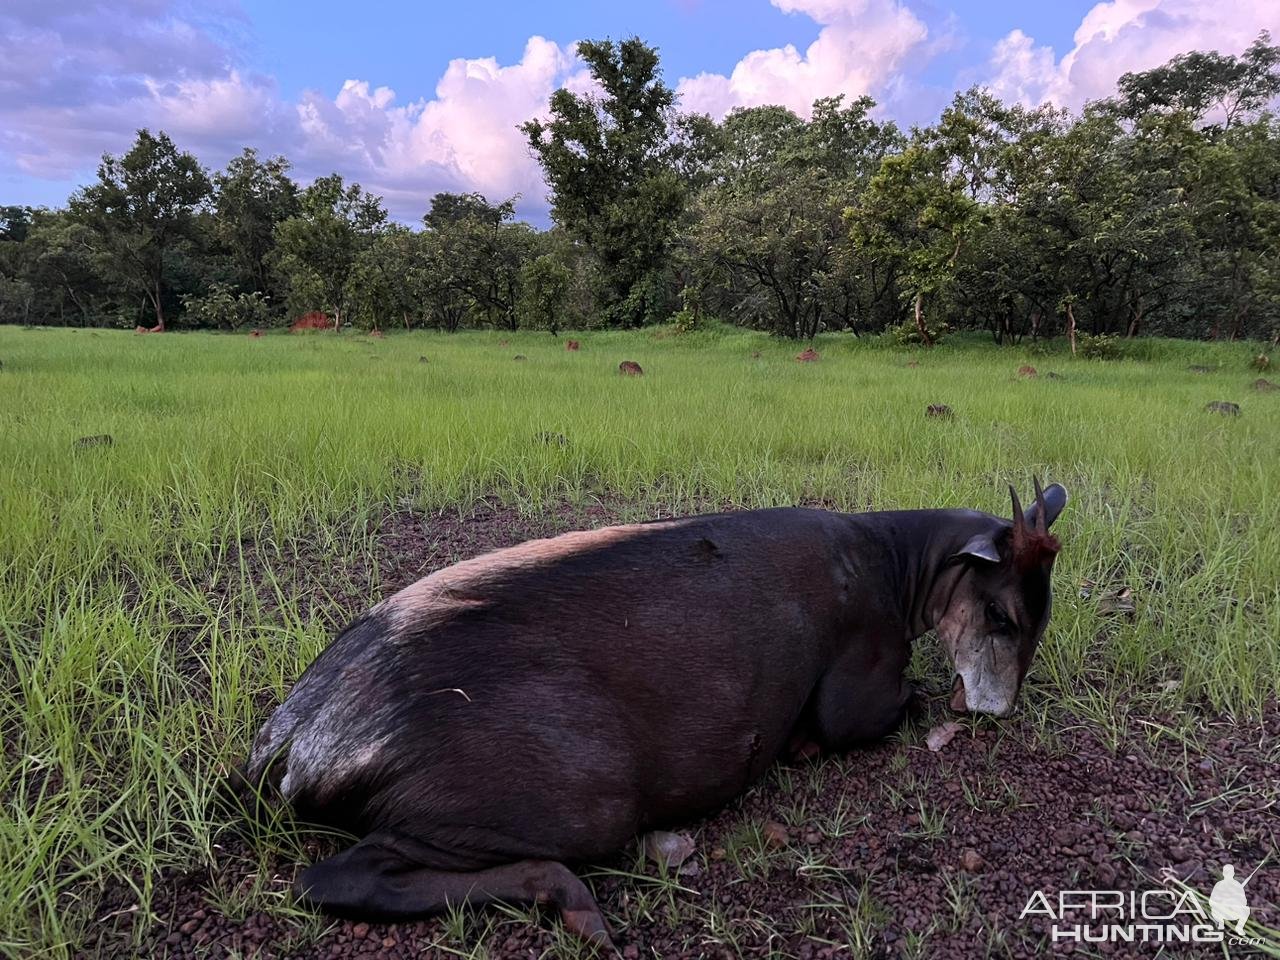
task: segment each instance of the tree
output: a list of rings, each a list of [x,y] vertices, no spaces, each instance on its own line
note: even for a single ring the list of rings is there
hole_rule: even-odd
[[[494,206],[479,194],[438,193],[433,197],[430,209],[424,217],[424,224],[450,252],[450,269],[472,312],[483,312],[487,320],[513,330],[518,326],[517,306],[522,265],[532,252],[532,232],[527,225],[513,223],[515,197]]]
[[[230,258],[236,283],[245,291],[259,291],[269,296],[277,294],[279,285],[271,267],[271,256],[275,243],[275,230],[278,224],[296,215],[299,210],[297,185],[288,177],[289,162],[281,155],[262,162],[253,148],[245,148],[241,154],[230,161],[225,170],[214,177],[214,230],[217,241]]]
[[[889,283],[856,257],[842,219],[843,209],[852,203],[897,137],[895,128],[870,120],[871,100],[862,97],[846,107],[840,97],[816,100],[811,120],[806,122],[785,108],[773,106],[733,111],[721,125],[722,149],[710,164],[711,184],[697,200],[688,254],[693,304],[731,310],[737,317],[793,338],[810,338],[824,328],[853,328],[874,312]]]
[[[405,227],[393,224],[380,231],[356,255],[348,281],[347,299],[350,305],[349,314],[356,323],[377,329],[386,324],[399,321],[409,330],[420,305],[421,289],[418,274],[422,266],[422,245],[420,236]]]
[[[32,209],[24,206],[11,205],[9,206],[0,206],[0,242],[8,241],[21,244],[26,238],[32,221]]]
[[[885,158],[858,205],[847,211],[854,243],[870,257],[895,264],[901,288],[910,301],[919,338],[924,345],[931,346],[937,335],[925,322],[925,300],[946,297],[957,275],[957,262],[965,242],[973,236],[983,216],[980,206],[968,193],[964,175],[947,169],[946,154],[922,135],[902,153]]]
[[[301,193],[298,215],[279,223],[275,228],[276,261],[288,280],[295,305],[309,309],[319,308],[333,314],[335,329],[340,331],[349,296],[353,289],[350,282],[358,256],[371,244],[386,222],[387,215],[379,197],[366,193],[359,184],[345,185],[341,176],[335,173],[318,179]]]
[[[1196,51],[1176,56],[1166,64],[1141,73],[1124,73],[1118,82],[1118,95],[1113,103],[1123,116],[1134,121],[1157,112],[1187,113],[1196,122],[1203,122],[1211,114],[1221,117],[1224,130],[1252,113],[1266,108],[1280,93],[1280,47],[1270,44],[1270,34],[1264,30],[1242,56],[1223,55],[1215,51]]]
[[[580,42],[577,50],[603,93],[577,94],[562,88],[550,100],[550,120],[531,120],[522,126],[551,190],[553,219],[584,244],[601,263],[601,303],[609,323],[630,327],[662,317],[670,299],[664,276],[669,248],[685,203],[686,185],[675,165],[682,152],[672,137],[670,118],[675,94],[661,81],[657,51],[634,37],[617,44],[609,40]]]
[[[145,295],[154,310],[154,332],[164,331],[166,282],[176,247],[192,237],[194,212],[208,198],[212,185],[193,155],[179,151],[165,133],[154,136],[142,128],[133,147],[120,158],[105,154],[98,169],[98,182],[82,189],[71,201],[72,212],[94,231],[96,252],[105,270],[117,273]]]

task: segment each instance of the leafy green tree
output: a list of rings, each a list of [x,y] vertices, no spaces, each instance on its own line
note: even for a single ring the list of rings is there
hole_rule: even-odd
[[[275,229],[276,262],[289,283],[295,306],[305,309],[323,309],[334,317],[335,330],[341,329],[352,286],[350,282],[358,258],[373,242],[385,225],[387,214],[379,197],[365,192],[359,184],[346,185],[337,173],[318,179],[303,191],[300,197],[298,214],[278,224]]]
[[[0,206],[0,242],[8,242],[21,243],[25,240],[32,221],[32,210],[28,207],[16,205]]]
[[[26,277],[37,292],[34,310],[38,312],[42,321],[67,324],[73,316],[77,322],[87,325],[98,322],[103,302],[120,293],[98,269],[97,239],[92,229],[66,211],[34,211],[24,244]]]
[[[671,300],[666,279],[667,256],[685,203],[686,184],[675,164],[682,151],[672,134],[671,122],[674,94],[661,80],[657,51],[635,37],[616,44],[610,40],[581,42],[577,50],[602,92],[598,95],[559,90],[551,97],[549,120],[532,120],[522,126],[551,190],[553,219],[590,250],[600,263],[601,305],[610,324],[633,326],[663,317]]]
[[[1242,56],[1224,55],[1216,51],[1195,51],[1177,56],[1162,66],[1140,73],[1126,73],[1120,77],[1114,105],[1127,119],[1136,120],[1160,112],[1186,113],[1197,123],[1214,116],[1222,118],[1221,127],[1226,128],[1267,107],[1280,95],[1280,46],[1272,45],[1268,31],[1263,31]]]
[[[702,306],[795,338],[810,338],[822,329],[853,327],[876,311],[876,302],[887,290],[886,278],[857,258],[842,220],[843,209],[857,196],[898,137],[895,128],[870,120],[871,100],[862,98],[845,107],[842,97],[817,100],[809,122],[782,108],[770,106],[731,112],[721,126],[722,149],[710,164],[711,184],[698,198],[687,257],[691,264],[688,299],[696,313]]]
[[[178,150],[164,132],[155,137],[147,129],[141,129],[131,150],[119,157],[104,155],[98,170],[98,182],[80,190],[71,200],[72,213],[94,231],[96,253],[104,270],[118,274],[147,298],[154,312],[154,332],[165,330],[166,285],[179,246],[193,238],[196,209],[208,199],[212,184],[193,155]]]
[[[549,330],[553,336],[557,335],[565,313],[565,304],[571,293],[573,276],[570,267],[553,251],[529,258],[521,268],[519,299],[517,303],[517,312],[523,324],[532,328]]]
[[[400,321],[409,330],[421,307],[421,287],[419,274],[423,258],[421,237],[401,225],[392,224],[380,231],[356,256],[348,282],[348,298],[351,318],[359,325],[374,329]]]
[[[276,226],[299,213],[298,187],[288,175],[289,162],[279,155],[263,162],[254,148],[245,148],[241,154],[230,161],[225,170],[214,176],[213,227],[216,239],[231,261],[235,282],[246,291],[258,291],[275,298],[280,292],[278,279],[271,268]]]
[[[854,243],[870,258],[895,264],[902,294],[910,300],[916,330],[923,345],[930,346],[936,340],[939,324],[930,327],[925,318],[925,300],[945,301],[957,276],[958,259],[966,242],[974,237],[983,217],[982,207],[971,196],[963,174],[948,168],[946,154],[921,136],[901,153],[886,158],[857,205],[847,211]]]
[[[440,303],[449,302],[447,326],[455,329],[465,316],[476,321],[482,315],[487,322],[515,330],[519,324],[517,308],[523,264],[533,254],[534,234],[527,225],[514,223],[514,198],[492,205],[480,194],[441,193],[434,196],[423,222],[432,238],[429,248],[438,251],[441,262],[447,257],[447,281],[435,290],[438,294],[451,293]],[[457,314],[452,307],[455,293],[463,306],[462,314]]]

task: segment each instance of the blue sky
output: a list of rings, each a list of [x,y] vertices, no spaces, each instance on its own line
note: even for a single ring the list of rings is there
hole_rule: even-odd
[[[652,0],[646,3],[387,2],[359,5],[318,0],[306,4],[265,0],[3,0],[0,4],[0,203],[61,204],[75,186],[91,178],[100,154],[125,150],[140,125],[164,130],[213,169],[247,145],[289,156],[301,181],[335,170],[383,195],[397,218],[414,221],[436,190],[479,190],[494,200],[518,194],[523,215],[545,217],[545,189],[516,127],[542,110],[555,87],[590,88],[572,43],[581,38],[640,36],[660,48],[666,81],[678,90],[684,106],[720,116],[736,107],[779,102],[803,114],[817,96],[871,94],[884,114],[905,124],[929,122],[957,90],[979,82],[1006,99],[1077,108],[1089,99],[1108,95],[1124,70],[1150,68],[1187,49],[1210,47],[1237,53],[1265,27],[1280,35],[1280,3],[1239,0],[1228,6],[1197,0],[1106,0],[1100,3],[1014,3],[1007,0]]]
[[[250,0],[242,4],[252,26],[252,60],[277,78],[286,97],[331,82],[332,76],[368,78],[399,91],[427,93],[451,58],[496,56],[504,64],[518,59],[528,36],[541,35],[562,43],[582,38],[639,36],[660,48],[665,73],[671,78],[709,71],[728,73],[745,52],[792,43],[801,48],[815,40],[820,26],[803,15],[785,13],[769,4],[729,0],[657,0],[636,4],[589,2],[530,3],[481,0],[463,5],[401,1],[370,4],[365,17],[353,20],[350,3],[322,0],[310,5],[306,17],[299,17],[294,6],[268,0]],[[1057,49],[1065,49],[1091,2],[1038,3],[966,0],[951,4],[914,4],[915,11],[940,24],[952,19],[961,43],[955,54],[929,61],[925,72],[931,81],[944,87],[963,65],[979,65],[995,42],[1016,27]]]

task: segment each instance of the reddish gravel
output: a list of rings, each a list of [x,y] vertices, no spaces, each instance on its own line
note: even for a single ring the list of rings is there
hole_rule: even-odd
[[[1271,856],[1247,887],[1255,920],[1280,927],[1280,864],[1276,857],[1280,710],[1273,703],[1263,723],[1248,727],[1206,720],[1196,749],[1167,739],[1152,747],[1143,740],[1114,753],[1086,724],[1072,724],[1038,739],[1026,719],[964,721],[964,730],[936,754],[925,746],[926,729],[946,718],[944,678],[935,678],[940,689],[919,720],[893,740],[848,755],[780,767],[739,801],[705,821],[686,825],[698,845],[670,891],[658,882],[658,868],[629,849],[603,865],[580,868],[594,888],[624,957],[1026,957],[1072,952],[1069,944],[1050,944],[1045,918],[1018,919],[1032,891],[1151,888],[1166,869],[1207,895],[1225,861],[1234,863],[1241,878]],[[79,956],[208,957],[445,957],[482,947],[493,958],[560,956],[564,937],[546,917],[536,924],[488,909],[469,920],[462,941],[443,918],[400,924],[356,923],[287,912],[237,911],[235,891],[279,891],[279,905],[302,860],[326,854],[325,840],[307,839],[299,861],[256,852],[253,843],[229,833],[219,840],[212,867],[155,877],[154,923],[129,910],[135,901],[125,883],[107,890],[95,914],[104,918]],[[282,588],[307,585],[316,598],[311,612],[341,619],[435,568],[489,549],[558,530],[613,522],[619,512],[597,506],[531,519],[490,507],[470,517],[392,514],[380,526],[375,557],[334,557],[295,543],[289,562],[271,561]],[[1157,945],[1104,945],[1077,951],[1080,956],[1154,957]],[[241,552],[251,567],[264,558],[249,544]],[[645,880],[602,871],[644,872]]]

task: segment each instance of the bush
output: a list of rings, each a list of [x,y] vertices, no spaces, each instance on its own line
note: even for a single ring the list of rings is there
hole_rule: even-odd
[[[671,316],[671,323],[676,334],[686,334],[694,332],[701,328],[703,318],[697,311],[686,308],[678,311]]]
[[[902,346],[922,346],[925,342],[917,325],[912,319],[888,330],[897,345]],[[946,323],[931,324],[926,322],[925,327],[930,341],[934,344],[941,342],[950,329]]]
[[[1112,334],[1103,334],[1095,335],[1083,333],[1077,335],[1077,354],[1085,359],[1098,360],[1108,360],[1118,358],[1121,354],[1122,346],[1120,336]]]
[[[246,325],[256,327],[267,325],[270,319],[270,312],[267,299],[261,292],[235,294],[233,285],[218,281],[211,283],[208,292],[202,296],[184,296],[183,302],[188,322],[196,326],[235,329]]]

